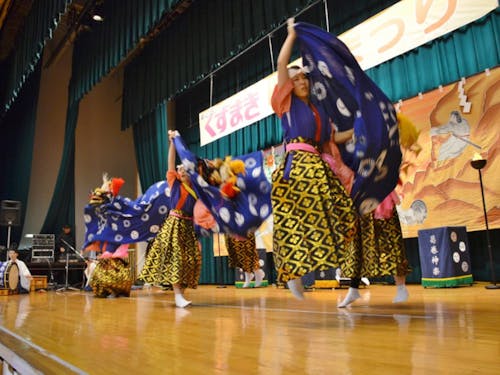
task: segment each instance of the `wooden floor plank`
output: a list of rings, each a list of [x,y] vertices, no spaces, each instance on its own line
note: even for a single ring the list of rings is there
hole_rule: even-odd
[[[346,290],[317,290],[306,294],[306,301],[295,300],[287,290],[271,287],[249,290],[230,287],[223,289],[205,285],[187,292],[187,297],[193,301],[193,306],[187,309],[174,308],[172,293],[153,288],[133,292],[130,298],[95,299],[90,292],[38,292],[29,294],[0,297],[0,318],[4,330],[0,343],[46,374],[79,372],[93,374],[343,374],[429,374],[500,374],[500,291],[484,289],[485,283],[476,283],[472,287],[425,289],[419,285],[409,285],[410,299],[406,303],[392,304],[395,286],[373,285],[361,290],[362,298],[346,309],[337,309],[336,304],[345,296]],[[59,372],[66,366],[68,372]]]

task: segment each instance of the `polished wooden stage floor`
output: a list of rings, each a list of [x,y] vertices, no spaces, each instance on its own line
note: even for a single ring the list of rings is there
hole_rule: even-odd
[[[287,290],[271,287],[255,289],[218,288],[214,286],[202,286],[186,293],[194,303],[189,309],[174,308],[172,292],[154,288],[133,291],[130,298],[95,299],[91,293],[76,291],[35,293],[0,297],[0,354],[22,373],[28,373],[31,366],[46,374],[88,373],[93,374],[378,374],[500,374],[500,290],[486,290],[482,282],[470,287],[426,289],[419,285],[409,285],[410,297],[408,302],[396,305],[391,302],[396,287],[388,285],[373,285],[361,290],[362,299],[347,309],[336,309],[336,303],[346,294],[346,289],[314,291],[306,294],[306,301],[295,300]]]

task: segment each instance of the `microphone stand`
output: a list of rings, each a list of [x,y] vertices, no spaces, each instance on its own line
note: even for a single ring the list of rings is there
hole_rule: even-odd
[[[57,287],[56,282],[55,284],[53,272],[51,267],[50,260],[47,258],[46,260],[48,265],[50,276],[49,283],[51,287],[47,286],[48,291],[49,290],[53,287]]]
[[[5,261],[7,262],[9,261],[9,257],[8,252],[10,248],[11,230],[12,225],[12,221],[10,220],[9,219],[8,224],[7,240],[6,255],[5,253],[6,259]]]
[[[56,290],[56,292],[71,290],[75,291],[79,291],[79,289],[74,287],[70,286],[68,281],[69,273],[69,253],[68,249],[66,249],[66,253],[65,272],[65,286]],[[79,254],[76,251],[68,242],[61,238],[60,240],[70,249],[84,260],[84,258]]]
[[[61,238],[61,242],[62,242],[72,250],[81,260],[85,261],[86,259],[72,246],[66,241],[65,240]]]

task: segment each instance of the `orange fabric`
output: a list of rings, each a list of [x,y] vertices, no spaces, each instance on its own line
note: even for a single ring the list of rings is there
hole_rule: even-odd
[[[229,181],[224,183],[223,183],[220,188],[221,194],[231,199],[237,196],[240,191],[236,186],[234,182]]]
[[[216,223],[215,219],[207,207],[203,204],[201,200],[197,200],[194,206],[193,215],[194,223],[200,226],[205,229],[211,229],[215,227]]]
[[[102,245],[100,241],[96,241],[91,243],[86,247],[85,246],[84,252],[94,251],[95,252],[99,252],[99,254],[102,250]]]
[[[181,210],[189,194],[187,190],[182,186],[182,183],[180,179],[180,175],[175,171],[167,171],[167,181],[171,189],[173,185],[176,180],[178,180],[180,185],[180,198],[175,207],[175,209]]]
[[[167,178],[167,182],[170,188],[172,187],[176,179],[180,179],[180,178],[179,174],[175,171],[167,171],[166,178]]]
[[[273,109],[277,116],[281,118],[283,114],[289,111],[291,106],[291,98],[292,98],[291,94],[293,91],[293,83],[290,78],[281,88],[277,85],[275,86],[271,100],[271,104]]]

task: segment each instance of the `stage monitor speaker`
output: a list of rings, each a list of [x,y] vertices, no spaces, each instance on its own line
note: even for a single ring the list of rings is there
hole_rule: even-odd
[[[0,226],[19,226],[21,223],[21,202],[17,201],[5,200],[0,201]]]

